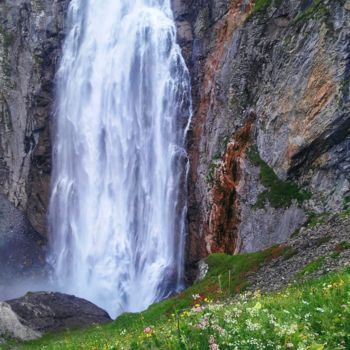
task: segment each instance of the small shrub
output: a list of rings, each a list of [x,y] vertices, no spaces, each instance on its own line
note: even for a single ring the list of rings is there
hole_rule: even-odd
[[[317,214],[317,213],[312,212],[308,214],[308,217],[307,228],[310,229],[314,228],[316,225],[325,223],[325,221],[329,215],[328,213]]]

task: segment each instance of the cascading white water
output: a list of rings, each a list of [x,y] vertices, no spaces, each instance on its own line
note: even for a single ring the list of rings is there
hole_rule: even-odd
[[[176,40],[176,31],[169,0],[71,0],[68,14],[68,31],[57,79],[56,137],[54,151],[54,167],[49,219],[51,236],[51,250],[49,260],[53,267],[55,280],[62,291],[83,297],[94,302],[115,316],[125,311],[140,311],[155,301],[165,297],[181,288],[183,278],[186,202],[186,175],[188,163],[184,143],[191,112],[189,75]]]

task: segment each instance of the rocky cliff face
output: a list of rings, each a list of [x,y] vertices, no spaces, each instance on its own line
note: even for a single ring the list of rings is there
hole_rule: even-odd
[[[46,235],[46,217],[51,167],[51,147],[50,128],[52,116],[52,108],[54,81],[54,77],[61,48],[62,34],[65,11],[68,1],[56,0],[1,0],[0,5],[0,190],[16,207],[25,212],[34,228],[42,235]]]
[[[343,0],[326,1],[318,0],[249,0],[195,1],[175,0],[174,8],[179,30],[179,41],[183,46],[193,79],[194,115],[189,144],[192,168],[189,188],[190,196],[188,260],[190,265],[210,252],[225,252],[254,251],[285,240],[311,215],[340,211],[348,203],[350,166],[349,67],[350,2]]]

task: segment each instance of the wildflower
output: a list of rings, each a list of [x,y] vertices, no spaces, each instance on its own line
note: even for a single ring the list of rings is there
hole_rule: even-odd
[[[317,309],[316,307],[316,310],[322,313],[326,310],[323,309],[318,307]]]
[[[153,329],[150,327],[146,327],[144,330],[144,335],[145,333],[147,337],[151,337],[153,332]]]
[[[199,308],[201,305],[197,303],[196,305],[195,303],[195,308]]]
[[[200,307],[196,307],[192,308],[192,311],[197,312],[201,312],[202,310],[203,309],[199,306]]]
[[[212,336],[210,336],[209,343],[209,349],[212,350],[219,350],[219,346],[216,342],[215,338]]]
[[[197,327],[201,329],[205,329],[208,326],[209,322],[209,318],[208,316],[204,316],[204,317],[200,323],[199,323]]]
[[[251,331],[257,331],[261,329],[261,325],[257,323],[252,322],[250,319],[247,319],[245,322],[246,325],[248,330]]]
[[[294,344],[292,343],[287,343],[286,346],[288,348],[293,348],[294,346]]]
[[[192,296],[193,300],[195,300],[200,299],[200,295],[198,294],[193,294]]]
[[[260,290],[256,290],[254,293],[254,297],[256,298],[260,298],[261,296],[261,291]]]
[[[262,307],[261,303],[259,302],[258,301],[254,307],[255,310],[260,310]]]

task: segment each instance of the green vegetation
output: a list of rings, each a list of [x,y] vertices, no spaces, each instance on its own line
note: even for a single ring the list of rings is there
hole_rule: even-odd
[[[329,215],[329,213],[324,213],[318,214],[313,212],[309,212],[311,213],[308,213],[308,217],[307,228],[310,229],[314,228],[315,226],[319,224],[323,224]]]
[[[143,314],[125,314],[112,323],[82,330],[47,336],[40,340],[20,345],[12,344],[11,349],[84,350],[162,349],[167,350],[215,350],[219,349],[248,350],[264,349],[268,350],[285,349],[312,350],[342,350],[350,348],[350,268],[339,273],[330,274],[316,280],[303,283],[277,293],[262,296],[259,292],[243,294],[236,299],[216,302],[204,293],[192,294],[184,303],[185,308],[169,314],[164,306],[168,303],[176,304],[174,299],[153,306]],[[233,269],[237,268],[233,258],[218,254],[209,258],[209,263],[213,265],[209,276],[223,272],[222,263]],[[248,256],[238,260],[245,260]],[[250,259],[255,260],[251,255]]]
[[[347,197],[344,197],[343,205],[343,209],[345,210],[349,208],[350,208],[350,196],[345,196]]]
[[[252,146],[248,152],[248,156],[253,165],[260,167],[260,181],[267,189],[267,190],[259,194],[255,206],[258,208],[263,208],[267,200],[273,208],[278,208],[283,207],[285,208],[290,206],[295,199],[299,204],[306,200],[311,198],[311,194],[305,191],[300,190],[297,184],[287,181],[280,180],[273,170],[260,156],[256,146]]]
[[[3,45],[6,51],[13,43],[14,41],[14,36],[13,34],[8,32],[4,30],[4,28],[0,26],[0,34],[3,38]]]
[[[310,274],[314,272],[322,267],[325,261],[325,257],[320,257],[306,265],[298,274],[298,277],[301,277]]]
[[[287,260],[291,258],[297,254],[298,252],[298,251],[290,247],[286,247],[282,255],[284,260]]]
[[[329,11],[325,4],[326,0],[313,0],[311,5],[301,13],[295,18],[295,23],[296,23],[309,20],[310,18],[315,17],[318,19],[323,17],[329,15]]]
[[[345,196],[343,202],[343,211],[340,212],[339,215],[341,218],[345,218],[349,216],[350,216],[350,196]]]
[[[249,17],[250,17],[256,14],[265,11],[272,3],[275,7],[279,7],[281,5],[282,1],[283,0],[256,0],[255,4]]]
[[[349,250],[350,248],[350,243],[346,241],[343,241],[341,242],[337,245],[336,250],[340,251]]]
[[[227,135],[223,137],[222,137],[219,143],[219,146],[220,150],[216,152],[216,153],[213,157],[208,167],[207,180],[208,183],[213,183],[215,175],[215,171],[218,166],[218,162],[224,155],[226,151],[228,145],[231,139],[232,135]]]
[[[217,165],[213,160],[209,165],[208,169],[207,178],[207,182],[209,183],[213,183],[215,176],[215,171],[217,167]]]
[[[340,252],[334,251],[336,252],[332,252],[330,255],[330,256],[332,259],[336,259],[340,256]]]
[[[345,218],[350,216],[350,208],[346,209],[339,213],[339,215],[341,218]]]

